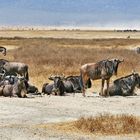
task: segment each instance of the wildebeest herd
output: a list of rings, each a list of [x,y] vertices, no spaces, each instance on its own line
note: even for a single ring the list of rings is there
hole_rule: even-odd
[[[77,76],[70,76],[66,77],[63,75],[51,75],[48,79],[54,81],[51,83],[47,83],[43,84],[41,93],[39,92],[37,87],[30,84],[29,82],[28,65],[18,62],[11,62],[4,59],[0,59],[0,96],[21,97],[27,97],[27,93],[31,93],[34,95],[42,94],[53,95],[58,95],[62,96],[66,94],[67,93],[83,93],[83,96],[85,96],[85,91],[86,89],[91,87],[92,85],[91,79],[92,80],[102,79],[101,86],[101,91],[98,95],[105,96],[110,96],[117,95],[126,96],[135,95],[134,91],[136,87],[140,89],[140,77],[138,73],[134,72],[130,74],[115,80],[111,86],[109,86],[110,79],[113,75],[117,75],[118,69],[119,64],[123,62],[125,60],[121,60],[114,58],[116,59],[108,59],[100,61],[96,63],[89,63],[82,66],[81,66],[80,70],[80,74]],[[6,48],[2,47],[0,47],[0,51],[5,57],[6,53]],[[106,80],[107,87],[105,89],[104,86]]]

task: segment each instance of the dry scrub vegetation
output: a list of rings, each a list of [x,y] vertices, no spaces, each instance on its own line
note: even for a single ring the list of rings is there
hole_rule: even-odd
[[[131,115],[123,115],[125,114],[119,115],[102,114],[95,117],[89,117],[87,118],[83,117],[78,120],[73,122],[57,124],[54,125],[55,128],[61,131],[65,131],[66,132],[70,131],[75,132],[73,131],[80,133],[80,132],[84,133],[95,134],[112,135],[132,134],[140,134],[140,122],[139,118],[136,117]]]
[[[64,73],[66,75],[79,75],[79,70],[80,66],[86,63],[99,61],[103,59],[110,58],[120,58],[120,59],[124,58],[125,62],[119,66],[119,76],[124,74],[129,73],[135,68],[138,72],[140,68],[140,59],[139,54],[137,54],[133,51],[125,48],[129,48],[131,45],[131,48],[135,47],[135,46],[140,44],[140,40],[138,39],[67,39],[61,38],[63,39],[43,38],[23,38],[15,37],[13,38],[0,38],[0,45],[12,45],[19,46],[21,47],[15,50],[9,50],[6,57],[1,56],[2,58],[7,59],[13,61],[17,61],[27,63],[29,66],[29,72],[31,81],[35,84],[41,88],[42,84],[47,81],[48,76],[52,74],[60,74]]]

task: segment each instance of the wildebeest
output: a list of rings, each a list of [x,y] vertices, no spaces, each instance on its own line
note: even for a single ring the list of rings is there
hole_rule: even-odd
[[[27,89],[27,93],[29,93],[33,95],[40,95],[42,93],[39,93],[38,88],[35,86],[31,84],[27,81],[25,81],[26,89]]]
[[[110,86],[108,92],[109,90],[109,96],[119,95],[124,96],[130,96],[135,95],[134,92],[135,87],[138,86],[136,87],[140,88],[140,77],[138,73],[133,73],[124,77],[122,77],[114,81],[112,85]],[[103,96],[107,96],[107,90],[106,88],[103,92]]]
[[[51,77],[53,76],[49,77],[49,79],[54,81],[53,87],[52,90],[52,94],[57,95],[63,96],[65,92],[65,88],[63,80],[63,77],[59,76]]]
[[[27,79],[25,80],[29,80],[28,69],[28,65],[24,64],[25,63],[15,62],[10,62],[6,60],[2,59],[0,59],[0,67],[4,69],[6,71],[6,75],[15,75],[20,74],[18,75],[23,76]]]
[[[0,47],[0,51],[5,57],[6,55],[6,48],[1,46]]]
[[[1,82],[0,91],[0,96],[5,96],[8,97],[6,96],[15,97],[20,97],[24,98],[28,96],[26,96],[27,92],[26,87],[24,82],[25,78],[23,77],[18,77],[14,83],[11,83],[13,84],[7,82],[6,84],[4,81],[3,85]]]
[[[69,93],[73,93],[73,92],[77,93],[81,93],[82,91],[82,81],[81,76],[69,76],[65,78],[64,79],[64,83],[66,92]],[[90,88],[91,86],[91,81],[89,78],[86,83],[86,88]]]
[[[42,92],[48,94],[48,95],[52,94],[52,92],[56,95],[64,95],[64,93],[78,93],[82,92],[82,88],[81,84],[82,84],[81,80],[81,76],[69,76],[65,78],[64,76],[52,76],[48,78],[51,80],[53,80],[53,83],[50,84],[46,83],[43,85]],[[91,87],[91,83],[90,79],[89,79],[86,84],[87,88],[90,88]]]
[[[52,91],[54,83],[45,83],[44,85],[43,83],[42,92],[43,93],[48,95],[52,94]]]
[[[6,75],[6,71],[2,68],[0,68],[0,81],[2,81]]]
[[[108,92],[109,82],[112,75],[117,75],[118,66],[122,61],[123,63],[123,60],[115,59],[106,59],[108,60],[103,60],[96,63],[89,63],[82,66],[81,66],[80,70],[82,82],[83,94],[84,97],[85,95],[85,91],[86,83],[89,78],[93,80],[102,79],[101,94],[102,96],[105,81],[106,79],[107,85],[107,94]]]
[[[135,52],[138,54],[140,54],[140,47],[136,47],[138,48],[135,48]]]
[[[17,81],[18,77],[13,75],[7,75],[9,76],[4,76],[2,80],[0,82],[0,86],[3,85],[9,84],[13,84]]]

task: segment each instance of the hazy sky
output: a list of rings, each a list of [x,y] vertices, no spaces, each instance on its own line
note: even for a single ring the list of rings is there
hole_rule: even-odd
[[[91,27],[89,26],[98,27],[112,27],[135,28],[140,28],[140,0],[0,0],[0,25],[20,25],[49,26],[86,26]]]

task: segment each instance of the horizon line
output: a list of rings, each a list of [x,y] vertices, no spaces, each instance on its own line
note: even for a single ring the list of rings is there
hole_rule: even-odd
[[[116,26],[117,27],[113,26],[115,27],[112,26],[108,27],[103,27],[87,26],[52,26],[36,25],[0,25],[0,30],[140,30],[140,28],[136,27],[138,28],[124,27],[120,27]]]

